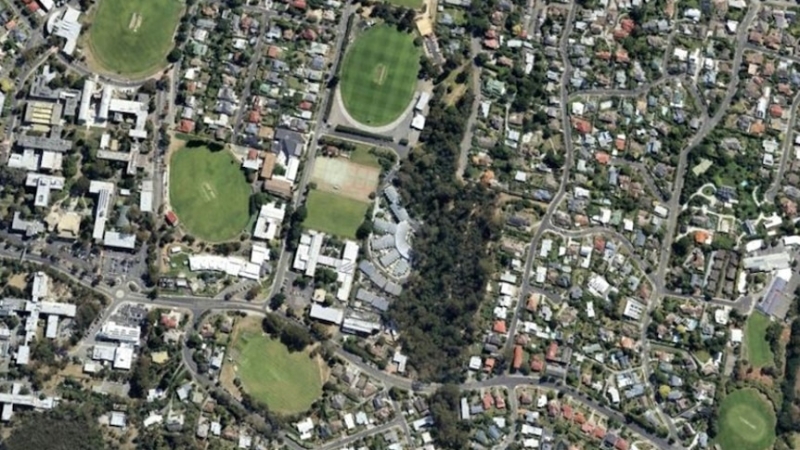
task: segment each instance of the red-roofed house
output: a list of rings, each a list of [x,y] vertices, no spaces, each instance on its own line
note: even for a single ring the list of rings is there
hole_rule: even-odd
[[[635,26],[635,22],[631,19],[626,19],[628,18],[620,20],[620,24],[621,28],[626,31],[629,32],[633,31],[633,30]]]
[[[583,119],[575,118],[577,119],[573,119],[573,125],[577,131],[583,134],[587,134],[591,132],[592,128],[591,124],[587,121]]]
[[[514,370],[518,370],[521,368],[524,356],[524,352],[521,346],[519,345],[514,347],[514,352],[513,357],[512,366]]]
[[[165,218],[170,225],[174,226],[178,224],[179,220],[176,214],[172,211],[168,211],[165,215]]]
[[[187,119],[182,119],[179,124],[178,129],[178,131],[185,133],[190,133],[194,132],[195,126],[195,122],[191,120]]]
[[[505,404],[505,400],[501,394],[495,394],[494,401],[495,399],[495,404],[498,409],[505,409],[506,405]]]
[[[603,237],[598,235],[599,236],[595,236],[594,241],[594,247],[595,251],[599,252],[603,252],[605,248],[605,241]]]
[[[291,2],[291,6],[298,9],[305,10],[307,7],[306,0],[294,0]]]
[[[542,361],[537,357],[533,357],[531,360],[531,370],[535,372],[540,372],[543,370],[544,366],[543,361]]]
[[[626,139],[623,137],[619,137],[615,139],[615,148],[620,151],[624,150],[625,148]]]
[[[629,446],[628,442],[624,439],[620,438],[621,439],[618,439],[614,447],[618,450],[628,450]]]
[[[313,108],[313,104],[311,102],[307,101],[302,101],[298,106],[299,109],[305,111],[311,110]]]
[[[782,116],[783,112],[781,106],[777,104],[774,104],[770,106],[769,111],[770,116],[774,118],[778,118]]]
[[[486,358],[484,369],[485,372],[489,373],[493,371],[496,362],[494,358]]]
[[[178,324],[177,317],[166,314],[162,314],[160,320],[161,325],[165,327],[165,328],[172,329],[176,328]]]
[[[605,429],[601,428],[602,427],[598,427],[594,429],[593,436],[598,439],[602,439],[605,437],[606,433]]]
[[[582,425],[581,429],[586,435],[591,434],[594,430],[594,425],[588,422],[587,422]]]
[[[497,320],[494,324],[493,328],[493,332],[503,334],[507,333],[506,321],[502,320]]]
[[[564,404],[563,406],[562,404],[562,409],[563,417],[567,420],[572,420],[573,418],[574,413],[572,408],[568,405]]]
[[[275,59],[279,57],[281,53],[281,49],[279,47],[275,46],[270,46],[267,51],[267,56],[270,58]]]
[[[556,360],[558,351],[558,344],[554,341],[553,340],[548,347],[546,354],[546,360],[551,361]]]
[[[500,45],[498,40],[496,39],[484,39],[483,44],[486,48],[494,50],[498,49]]]
[[[490,410],[494,405],[494,400],[492,396],[488,391],[483,397],[482,401],[484,410]]]
[[[310,29],[307,29],[302,32],[301,36],[305,39],[311,41],[315,41],[317,38],[317,34],[314,30]]]
[[[600,164],[607,165],[610,161],[611,158],[609,154],[605,152],[600,151],[595,154],[595,160]]]

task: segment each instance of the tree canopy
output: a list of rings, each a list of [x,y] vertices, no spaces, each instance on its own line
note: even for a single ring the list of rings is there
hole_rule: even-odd
[[[474,318],[482,300],[491,267],[489,244],[498,236],[500,227],[494,220],[494,193],[480,185],[465,185],[455,177],[460,145],[473,97],[465,94],[454,107],[441,102],[443,91],[440,87],[432,100],[428,124],[421,136],[423,148],[413,150],[396,177],[396,182],[412,213],[421,223],[414,240],[414,269],[400,298],[392,304],[388,315],[400,325],[404,350],[423,379],[442,381],[455,381],[459,379],[465,358],[464,350],[476,339],[479,331],[474,324]]]

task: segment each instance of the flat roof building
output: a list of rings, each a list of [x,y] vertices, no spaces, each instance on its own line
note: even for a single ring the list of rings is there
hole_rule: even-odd
[[[101,328],[100,332],[98,333],[98,337],[111,341],[125,342],[137,345],[139,344],[140,334],[141,331],[139,326],[134,326],[136,327],[120,325],[114,322],[106,322]]]
[[[103,240],[104,245],[108,247],[125,249],[130,250],[134,250],[136,243],[136,234],[130,234],[114,231],[106,231]]]
[[[95,90],[96,86],[95,80],[87,79],[84,84],[82,92],[80,105],[78,115],[78,123],[84,124],[90,121],[93,117],[94,112],[91,108],[91,100]]]
[[[92,236],[95,240],[102,240],[105,232],[106,223],[111,206],[111,202],[115,187],[113,183],[93,180],[90,183],[89,192],[98,196],[96,204],[96,210],[95,219]]]
[[[13,216],[11,230],[24,233],[26,237],[32,237],[44,232],[45,231],[45,227],[43,223],[38,221],[28,220],[23,219],[19,211],[15,211]]]
[[[47,319],[47,323],[46,330],[45,334],[46,338],[53,339],[57,337],[58,324],[59,316],[55,315],[50,315]]]
[[[115,356],[116,346],[104,344],[98,344],[93,347],[92,352],[92,359],[96,361],[113,361]]]
[[[262,206],[259,213],[253,233],[253,237],[257,239],[272,240],[276,237],[279,229],[285,217],[285,205],[283,204],[279,207],[275,201]]]
[[[205,271],[222,272],[227,275],[255,280],[259,280],[261,275],[261,265],[250,262],[240,257],[232,256],[202,255],[189,255],[189,266],[191,271]]]
[[[792,258],[791,255],[785,252],[746,257],[742,260],[744,268],[747,270],[763,272],[770,272],[776,270],[784,269],[790,267]]]
[[[114,369],[125,370],[131,370],[132,362],[134,351],[133,347],[128,345],[123,344],[116,348],[114,357],[113,366]]]
[[[16,361],[17,365],[27,365],[29,361],[30,355],[30,347],[27,345],[22,345],[18,347],[15,361]]]
[[[36,173],[28,173],[26,179],[26,186],[31,187],[36,187],[36,191],[34,203],[36,207],[46,207],[49,205],[50,193],[51,190],[62,190],[65,183],[64,177],[55,176]]]
[[[313,319],[338,325],[341,325],[344,319],[344,311],[340,309],[331,307],[325,307],[314,302],[311,307],[309,317]]]
[[[142,182],[140,196],[140,204],[139,208],[141,212],[153,213],[153,195],[154,187],[153,180],[144,180]]]
[[[15,143],[17,146],[28,149],[43,150],[53,151],[62,153],[69,151],[72,147],[72,141],[54,137],[36,136],[23,134],[17,137]]]

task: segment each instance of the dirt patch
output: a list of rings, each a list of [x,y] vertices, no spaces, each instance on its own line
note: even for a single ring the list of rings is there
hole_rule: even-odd
[[[380,169],[351,162],[345,158],[318,157],[315,161],[312,179],[320,190],[333,193],[359,201],[371,202],[370,195],[374,192],[378,185]]]
[[[383,85],[386,78],[387,73],[387,69],[385,65],[380,64],[375,68],[375,72],[373,80],[377,85]]]
[[[137,13],[133,13],[129,22],[129,26],[128,28],[135,33],[138,32],[142,22],[142,18],[141,14]]]
[[[8,285],[19,289],[23,291],[27,290],[27,282],[26,280],[27,274],[23,273],[19,273],[21,274],[16,274],[10,277],[8,281]]]
[[[212,186],[208,183],[203,183],[202,188],[203,186],[203,193],[205,198],[210,201],[211,200],[215,199],[217,196],[215,191]]]

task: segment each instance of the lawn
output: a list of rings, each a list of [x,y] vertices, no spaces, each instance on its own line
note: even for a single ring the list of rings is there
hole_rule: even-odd
[[[393,5],[398,6],[414,9],[418,9],[422,7],[423,0],[387,0],[386,2]]]
[[[761,395],[757,390],[750,388],[734,391],[725,398],[720,406],[719,419],[719,432],[715,441],[720,444],[723,450],[764,450],[771,447],[775,439],[775,428],[776,420],[774,411],[771,406]]]
[[[169,195],[171,205],[186,230],[197,238],[212,242],[218,242],[236,238],[245,228],[249,219],[249,200],[251,191],[239,164],[227,150],[212,151],[205,146],[180,149],[175,152],[170,161]]]
[[[88,34],[88,45],[91,52],[91,59],[105,71],[130,76],[142,76],[153,72],[165,65],[167,55],[173,47],[173,36],[185,4],[177,0],[101,0],[97,5]]]
[[[347,52],[342,69],[340,88],[345,108],[354,119],[366,125],[379,126],[390,123],[399,117],[413,100],[419,68],[420,51],[413,43],[413,35],[406,33],[402,33],[387,25],[377,25],[363,32],[355,41]]]
[[[759,312],[754,311],[747,320],[746,327],[745,343],[747,356],[747,359],[752,366],[757,367],[762,367],[767,366],[773,363],[774,359],[769,343],[766,338],[766,331],[770,324],[769,317]]]
[[[318,361],[310,358],[307,351],[291,353],[280,341],[270,338],[262,332],[259,320],[246,320],[241,323],[233,346],[237,353],[235,359],[237,366],[237,374],[245,391],[254,398],[267,404],[270,410],[283,414],[294,414],[307,411],[315,400],[321,396],[324,375]]]
[[[314,189],[310,191],[306,204],[308,215],[303,224],[304,227],[346,238],[355,238],[356,231],[363,221],[369,204],[335,194]]]

